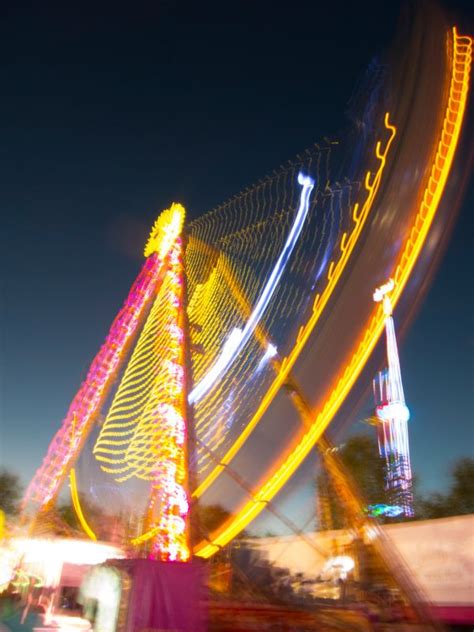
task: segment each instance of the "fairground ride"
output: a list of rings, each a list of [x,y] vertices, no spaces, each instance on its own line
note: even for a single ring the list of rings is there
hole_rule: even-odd
[[[158,217],[145,249],[145,262],[32,482],[23,499],[23,518],[33,525],[53,507],[64,484],[69,481],[73,505],[88,537],[107,539],[107,525],[88,514],[86,496],[113,515],[113,531],[135,556],[150,555],[153,559],[187,561],[192,555],[209,558],[242,531],[278,493],[319,440],[349,394],[383,332],[387,315],[381,305],[370,301],[372,289],[392,277],[391,307],[395,310],[405,291],[416,292],[440,241],[440,230],[449,213],[450,181],[466,110],[473,42],[435,14],[419,18],[394,58],[374,68],[366,83],[366,106],[353,117],[353,125],[344,136],[316,145],[227,202],[187,225],[183,206],[174,203]],[[189,535],[189,505],[198,501],[233,504],[231,516],[209,537],[191,546]],[[301,423],[285,388],[291,373],[310,397],[305,425]],[[239,473],[229,482],[229,470]]]

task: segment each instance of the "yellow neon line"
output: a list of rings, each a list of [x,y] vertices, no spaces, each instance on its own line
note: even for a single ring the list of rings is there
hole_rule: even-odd
[[[95,534],[88,524],[83,514],[78,494],[76,478],[75,473],[75,469],[71,468],[69,475],[70,481],[70,485],[71,497],[74,509],[77,517],[84,531],[88,536],[92,540],[97,541],[97,538]]]
[[[340,257],[336,264],[334,260],[329,264],[328,275],[328,282],[322,294],[316,296],[313,306],[313,312],[309,320],[299,331],[296,343],[289,356],[283,359],[279,370],[275,378],[250,421],[216,467],[210,473],[192,493],[193,497],[199,498],[204,492],[216,479],[238,452],[258,424],[286,379],[323,312],[346,266],[358,240],[370,211],[381,182],[382,174],[386,164],[386,158],[396,133],[396,127],[389,122],[389,113],[385,113],[384,125],[390,132],[390,136],[382,153],[380,140],[376,145],[375,154],[380,163],[379,167],[370,183],[371,171],[367,172],[365,179],[365,189],[369,193],[359,213],[359,204],[355,204],[353,212],[354,227],[349,237],[347,233],[342,234],[340,249]]]
[[[422,249],[440,201],[452,163],[460,132],[467,100],[472,52],[472,38],[458,36],[455,27],[453,33],[454,55],[448,103],[439,142],[429,178],[420,207],[404,247],[401,257],[394,274],[395,288],[392,294],[392,300],[394,307],[399,299]],[[358,377],[377,342],[383,330],[385,317],[379,304],[356,350],[322,409],[317,415],[311,427],[293,451],[270,476],[251,501],[245,504],[239,513],[222,526],[211,543],[200,543],[194,550],[195,555],[205,558],[210,557],[231,540],[255,518],[288,480],[312,448],[334,416]]]
[[[159,527],[154,527],[147,532],[137,537],[130,540],[131,544],[136,546],[152,538],[158,533],[159,529]]]

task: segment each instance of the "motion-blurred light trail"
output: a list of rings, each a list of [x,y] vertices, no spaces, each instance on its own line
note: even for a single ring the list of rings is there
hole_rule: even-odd
[[[190,404],[195,404],[208,392],[234,361],[242,350],[257,326],[274,293],[284,271],[288,261],[299,237],[309,210],[309,200],[316,181],[300,172],[298,176],[298,182],[302,187],[298,211],[291,230],[283,249],[264,288],[262,293],[243,330],[235,328],[225,342],[222,352],[214,365],[210,370],[189,394],[188,400]]]
[[[227,464],[231,462],[258,424],[286,379],[320,318],[350,259],[371,210],[382,180],[383,173],[387,162],[387,157],[396,134],[396,127],[390,123],[390,116],[387,111],[384,118],[384,127],[391,133],[383,149],[380,140],[376,144],[375,155],[379,162],[379,167],[373,176],[369,170],[365,178],[364,186],[367,196],[361,207],[359,203],[354,204],[352,212],[354,225],[352,232],[342,234],[340,246],[340,255],[338,259],[333,259],[329,265],[327,284],[321,295],[316,295],[313,305],[313,313],[305,325],[301,327],[295,344],[289,355],[282,360],[278,372],[251,419],[220,461],[194,491],[192,495],[196,498],[200,497],[211,484],[216,480]]]
[[[429,176],[416,216],[409,231],[393,275],[395,286],[392,296],[392,306],[397,305],[425,243],[446,185],[458,143],[466,108],[472,58],[472,37],[458,35],[456,27],[450,31],[452,50],[447,103]],[[194,550],[195,555],[205,558],[212,556],[243,530],[267,505],[289,479],[309,453],[339,409],[362,370],[384,329],[386,316],[380,306],[374,313],[361,337],[354,347],[354,351],[347,363],[341,367],[340,376],[319,411],[315,414],[312,426],[302,437],[290,454],[267,474],[258,490],[254,492],[252,500],[244,504],[237,513],[222,525],[210,540],[197,545]]]

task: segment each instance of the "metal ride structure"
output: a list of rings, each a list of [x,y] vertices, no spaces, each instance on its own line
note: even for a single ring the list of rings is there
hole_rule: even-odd
[[[386,489],[391,503],[384,510],[385,514],[414,517],[413,502],[412,477],[409,448],[408,428],[407,423],[410,417],[410,412],[405,402],[395,330],[392,306],[389,295],[394,288],[394,280],[390,280],[375,290],[373,297],[375,302],[381,302],[386,319],[385,323],[387,354],[387,368],[379,373],[374,382],[374,392],[376,405],[377,433],[380,454],[385,461],[386,481]]]
[[[77,494],[75,470],[72,466],[82,448],[96,416],[108,395],[108,391],[146,308],[147,303],[153,302],[142,331],[132,354],[120,389],[115,398],[101,436],[109,436],[120,453],[126,454],[131,469],[138,477],[151,481],[148,518],[153,524],[153,545],[150,556],[165,561],[173,560],[186,561],[190,557],[186,517],[188,510],[187,500],[185,366],[183,320],[183,294],[184,288],[181,233],[184,220],[184,207],[174,204],[163,212],[155,223],[145,250],[146,261],[121,311],[113,323],[106,341],[91,365],[85,381],[70,406],[66,419],[50,445],[46,459],[27,491],[26,499],[44,511],[54,502],[66,477],[70,477],[73,504],[87,534],[95,540],[95,535],[84,518]],[[130,420],[132,440],[128,441],[128,431],[123,429],[115,422],[120,410]],[[98,460],[108,465],[107,450],[102,450],[98,442]],[[119,481],[128,475],[124,467],[114,474]],[[160,515],[154,517],[157,508]]]
[[[245,465],[245,491],[234,494],[237,509],[206,541],[195,544],[193,554],[208,558],[244,529],[278,493],[318,441],[348,395],[386,326],[387,315],[379,304],[368,309],[367,295],[358,289],[377,286],[388,277],[394,278],[390,307],[395,308],[416,267],[432,252],[425,246],[437,216],[458,145],[466,108],[473,40],[439,24],[424,26],[432,38],[412,38],[407,49],[416,56],[420,79],[405,70],[413,65],[410,55],[402,60],[388,83],[376,76],[370,91],[378,106],[364,109],[362,133],[359,120],[346,141],[328,141],[309,150],[235,198],[185,226],[185,209],[176,203],[159,216],[145,250],[145,262],[48,451],[46,457],[27,490],[23,504],[23,517],[34,522],[54,504],[63,485],[69,478],[74,506],[88,536],[97,537],[79,498],[78,484],[81,456],[88,453],[98,473],[117,488],[139,482],[146,501],[139,530],[127,535],[135,553],[166,561],[186,561],[192,556],[188,530],[190,501],[218,497],[229,469]],[[304,428],[296,418],[281,424],[277,411],[286,404],[284,390],[291,372],[314,397],[307,405]],[[255,459],[253,435],[268,428],[283,438],[280,446],[266,446]],[[422,72],[437,59],[437,81]],[[191,489],[187,462],[199,482]],[[417,177],[406,178],[407,169]]]

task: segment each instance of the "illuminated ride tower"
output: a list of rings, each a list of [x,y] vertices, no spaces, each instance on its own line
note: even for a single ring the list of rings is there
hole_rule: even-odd
[[[379,373],[373,382],[376,410],[378,442],[380,454],[385,460],[385,488],[388,493],[390,505],[385,507],[384,514],[390,516],[403,515],[407,517],[414,517],[413,503],[412,480],[407,423],[410,417],[410,412],[405,402],[395,330],[392,312],[392,304],[389,296],[394,287],[394,282],[391,278],[387,283],[376,289],[373,296],[374,302],[382,302],[385,319],[387,358],[387,368]]]
[[[164,562],[187,562],[191,557],[189,538],[189,504],[187,488],[187,388],[185,350],[185,307],[182,228],[184,224],[185,208],[175,203],[163,212],[156,221],[145,249],[145,262],[121,310],[111,326],[107,338],[92,363],[85,380],[73,400],[64,421],[50,444],[46,457],[30,483],[23,500],[22,516],[32,529],[42,524],[55,503],[65,482],[69,478],[72,502],[78,518],[85,532],[93,540],[98,539],[82,512],[76,481],[75,464],[95,428],[100,428],[92,451],[102,471],[120,483],[133,479],[149,484],[149,497],[145,520],[146,532],[128,542],[137,557],[146,556]],[[119,374],[121,378],[109,405],[107,400]],[[103,420],[99,421],[102,409],[108,411]]]

